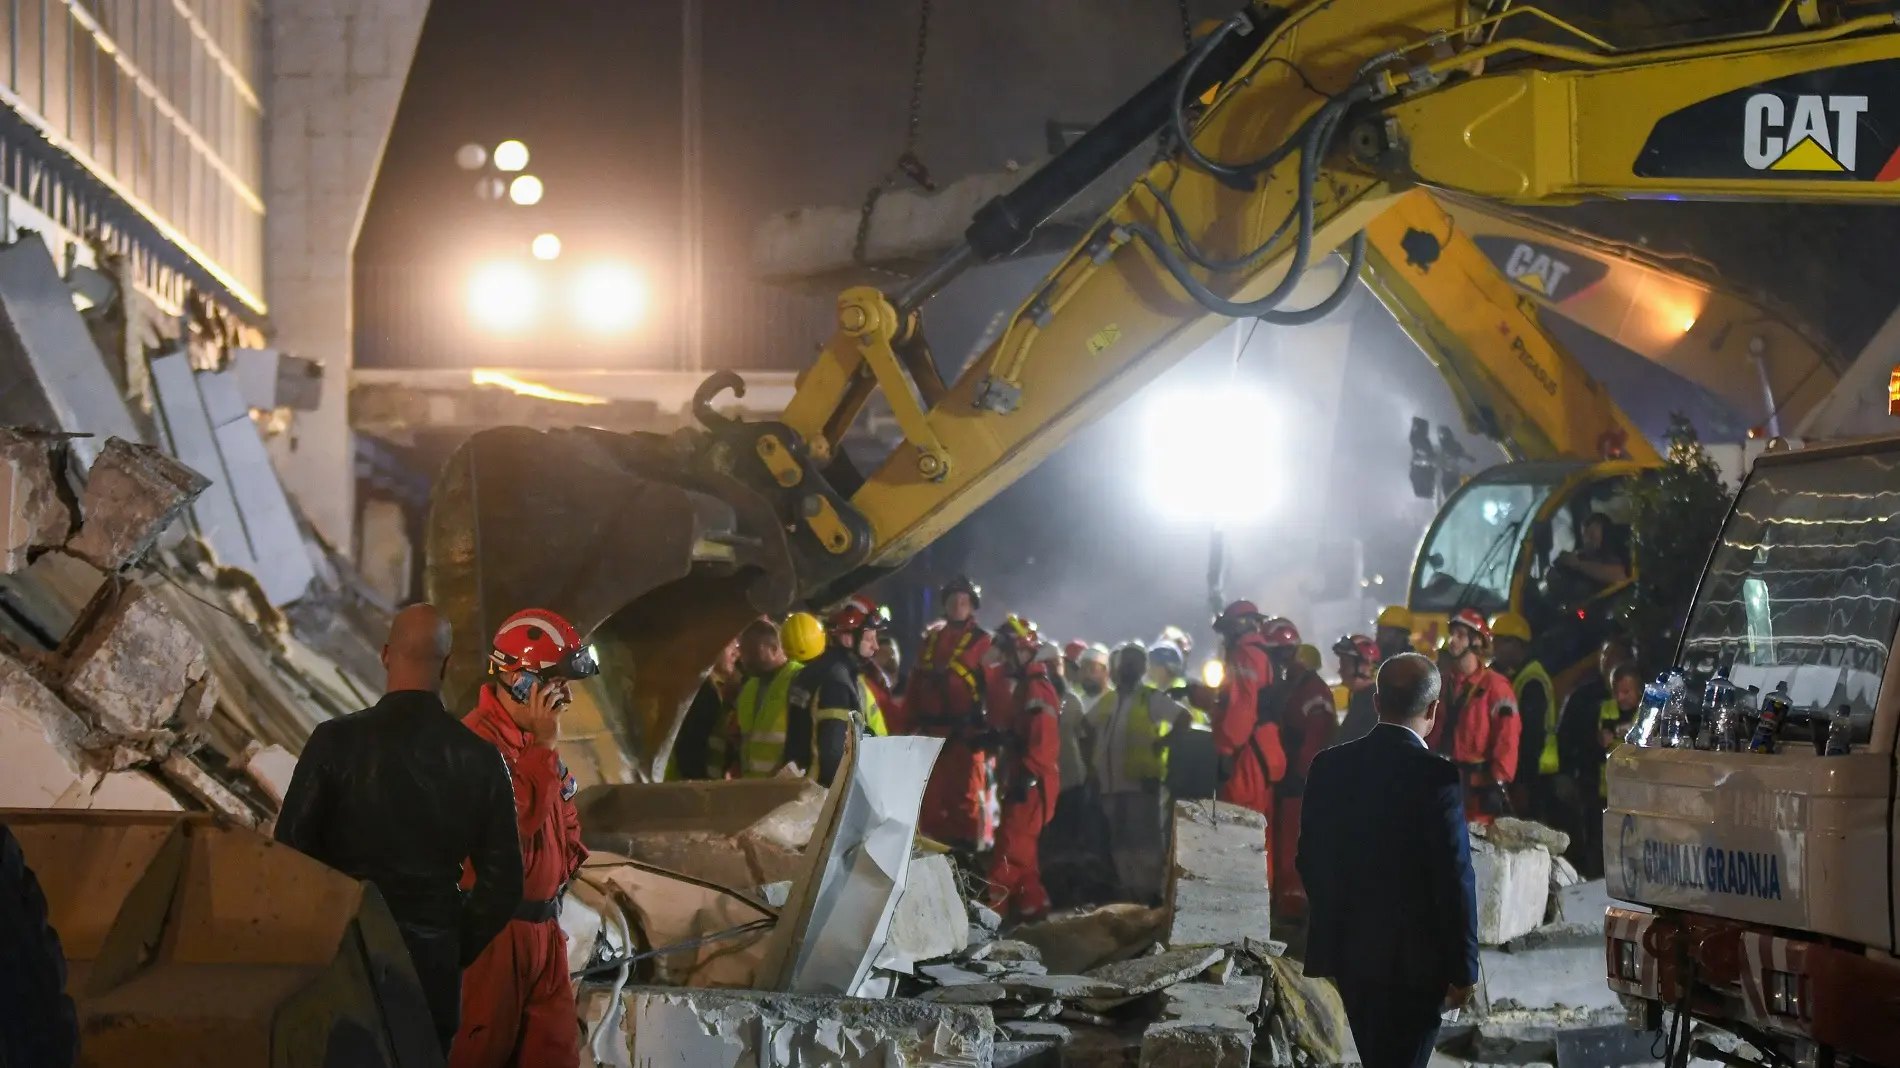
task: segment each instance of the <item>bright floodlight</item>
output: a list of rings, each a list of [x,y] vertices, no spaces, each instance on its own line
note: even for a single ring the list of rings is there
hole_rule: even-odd
[[[487,151],[479,144],[469,143],[461,146],[455,154],[455,162],[461,169],[473,171],[482,167],[488,159]]]
[[[1223,385],[1202,391],[1165,393],[1154,398],[1146,412],[1143,458],[1143,481],[1153,507],[1169,518],[1200,522],[1243,523],[1263,518],[1277,506],[1287,473],[1293,469],[1277,451],[1284,414],[1263,390],[1246,385]]]
[[[497,145],[493,154],[494,164],[498,170],[505,172],[517,172],[525,168],[529,160],[529,153],[525,144],[517,140],[507,140]]]
[[[469,316],[479,326],[495,333],[511,333],[525,329],[533,323],[540,303],[539,284],[534,272],[521,263],[498,262],[481,267],[471,277],[467,295]]]
[[[531,252],[536,259],[546,261],[558,258],[562,250],[562,243],[559,237],[552,233],[544,233],[535,237],[531,243]]]
[[[537,204],[542,198],[544,190],[543,183],[536,176],[524,174],[516,177],[509,186],[508,195],[515,204],[525,206]]]
[[[580,323],[588,329],[603,334],[619,333],[630,329],[642,319],[647,309],[648,294],[642,277],[630,267],[619,264],[596,264],[586,268],[578,275],[573,292],[573,311]]]
[[[1202,665],[1201,675],[1203,683],[1210,688],[1218,689],[1222,686],[1224,679],[1224,665],[1222,661],[1215,659],[1210,659]]]

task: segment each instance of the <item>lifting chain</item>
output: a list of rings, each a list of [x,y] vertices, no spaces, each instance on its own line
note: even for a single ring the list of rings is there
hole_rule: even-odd
[[[938,186],[915,151],[920,131],[925,74],[932,7],[932,0],[920,0],[920,14],[915,46],[912,81],[902,148],[891,169],[868,190],[862,205],[853,248],[853,260],[861,266],[866,266],[866,248],[875,207],[882,195],[897,185],[900,179],[907,179],[925,192],[934,192]]]

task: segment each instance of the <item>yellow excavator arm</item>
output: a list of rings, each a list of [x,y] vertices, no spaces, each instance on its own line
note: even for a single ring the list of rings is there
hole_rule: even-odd
[[[560,609],[626,663],[601,685],[608,724],[644,770],[653,771],[702,666],[748,615],[834,598],[904,561],[1042,460],[1081,426],[1129,396],[1238,316],[1292,325],[1324,316],[1371,260],[1380,292],[1426,299],[1476,251],[1440,239],[1435,261],[1419,239],[1444,212],[1407,192],[1418,187],[1513,204],[1565,204],[1587,197],[1886,201],[1900,196],[1900,103],[1900,38],[1890,14],[1848,17],[1827,3],[1785,4],[1762,32],[1645,50],[1623,51],[1528,4],[1488,14],[1453,0],[1311,0],[1288,6],[1252,5],[1201,38],[1193,50],[1026,181],[978,211],[963,244],[897,289],[851,288],[839,300],[837,326],[779,422],[740,423],[716,416],[710,403],[737,379],[716,374],[702,391],[704,433],[685,440],[499,430],[476,436],[450,463],[432,508],[430,583],[462,633],[482,633],[530,601]],[[1001,335],[951,382],[942,382],[921,328],[921,308],[964,268],[1010,255],[1071,197],[1157,137],[1166,150],[1015,311]],[[1591,450],[1609,434],[1641,440],[1537,347],[1534,308],[1485,299],[1432,307],[1445,322],[1516,308],[1501,325],[1524,343],[1516,371],[1498,359],[1471,361],[1487,373],[1548,377],[1543,403],[1520,383],[1496,388],[1526,401],[1518,424],[1500,429],[1532,449]],[[889,403],[904,440],[874,471],[857,472],[839,444],[874,390]],[[1352,270],[1336,293],[1308,310],[1282,307],[1311,262],[1343,248]],[[480,672],[479,649],[451,664],[451,693],[464,697]]]

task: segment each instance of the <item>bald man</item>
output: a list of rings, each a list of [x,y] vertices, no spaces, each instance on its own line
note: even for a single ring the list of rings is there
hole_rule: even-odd
[[[1424,745],[1442,709],[1440,673],[1428,658],[1405,652],[1386,660],[1377,673],[1374,702],[1379,721],[1367,735],[1316,755],[1305,788],[1297,862],[1310,902],[1304,974],[1335,980],[1365,1068],[1427,1068],[1443,1010],[1464,1005],[1479,977],[1475,884],[1458,767]]]
[[[393,915],[410,954],[445,1055],[459,1023],[461,972],[507,924],[523,894],[523,869],[511,782],[500,752],[447,713],[439,694],[452,639],[448,623],[432,605],[416,604],[397,613],[381,657],[387,673],[386,696],[370,708],[318,725],[305,745],[275,827],[276,839],[354,878],[375,884]],[[464,858],[469,858],[477,881],[465,896],[458,888]]]

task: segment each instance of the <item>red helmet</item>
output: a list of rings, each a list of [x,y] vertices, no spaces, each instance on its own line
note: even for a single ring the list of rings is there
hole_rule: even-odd
[[[1449,626],[1463,626],[1470,630],[1482,641],[1488,642],[1491,637],[1491,630],[1488,622],[1483,614],[1474,608],[1467,607],[1453,614],[1449,621]]]
[[[996,642],[1012,648],[1020,647],[1033,649],[1040,644],[1039,633],[1036,624],[1017,615],[1009,614],[996,632]]]
[[[888,610],[865,595],[855,595],[831,612],[826,621],[827,630],[834,635],[855,635],[867,629],[886,630],[892,625]]]
[[[1266,622],[1261,630],[1265,643],[1269,648],[1282,647],[1290,647],[1297,648],[1301,643],[1301,638],[1294,624],[1284,617],[1275,617]]]
[[[1228,633],[1241,624],[1247,621],[1256,621],[1262,618],[1262,613],[1252,601],[1238,600],[1229,604],[1213,621],[1213,628],[1219,633]]]
[[[1073,662],[1079,661],[1082,655],[1088,648],[1088,643],[1081,639],[1072,639],[1063,646],[1062,655],[1065,660]]]
[[[506,620],[496,632],[489,660],[493,671],[526,671],[539,675],[576,679],[597,676],[599,669],[591,648],[584,644],[576,628],[562,616],[547,609],[532,608],[518,612]]]
[[[1336,655],[1357,657],[1365,665],[1377,665],[1381,659],[1377,645],[1370,637],[1355,634],[1343,636],[1334,643],[1332,650]]]

